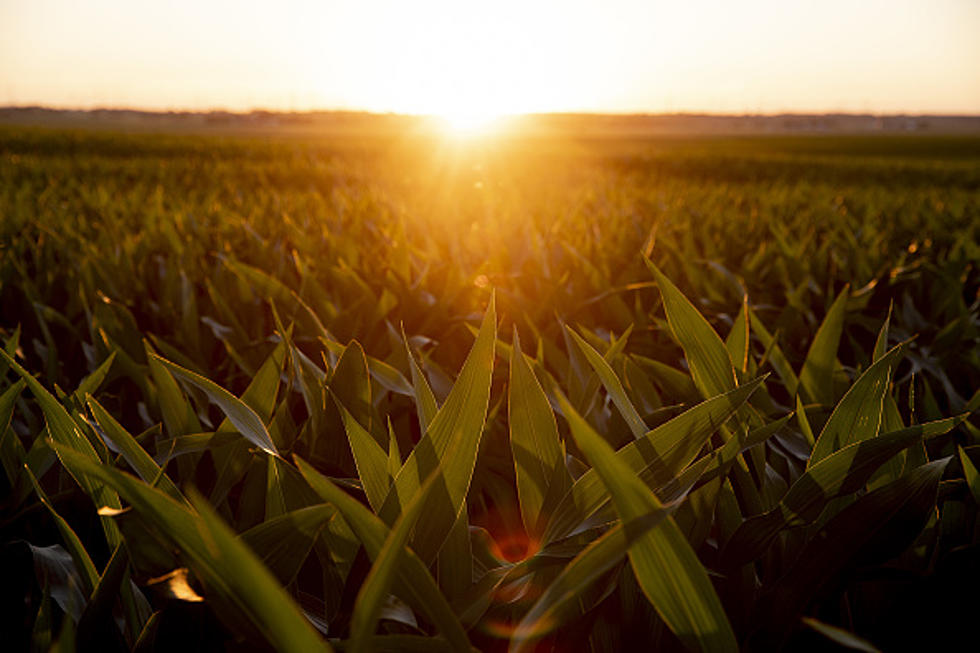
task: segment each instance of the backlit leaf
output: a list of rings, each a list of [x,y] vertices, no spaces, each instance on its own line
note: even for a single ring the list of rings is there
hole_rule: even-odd
[[[730,651],[737,648],[735,637],[723,608],[704,568],[691,547],[672,519],[668,518],[641,537],[629,549],[628,554],[637,580],[644,593],[667,625],[688,648],[709,651]],[[627,465],[617,458],[613,450],[574,410],[565,398],[559,394],[558,399],[565,414],[576,442],[594,467],[609,491],[621,519],[627,524],[663,508],[651,490],[633,475]]]
[[[255,445],[270,454],[277,455],[277,450],[261,418],[241,400],[208,379],[151,353],[150,359],[157,361],[176,377],[198,388],[206,393],[211,401],[218,405],[238,431],[247,439]]]

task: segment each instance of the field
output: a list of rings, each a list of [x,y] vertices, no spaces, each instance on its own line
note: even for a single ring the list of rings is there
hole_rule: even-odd
[[[528,134],[492,140],[453,141],[428,132],[345,135],[142,133],[0,127],[0,532],[4,635],[12,650],[463,650],[512,651],[940,649],[973,636],[980,583],[980,181],[980,137],[931,135],[719,136]]]

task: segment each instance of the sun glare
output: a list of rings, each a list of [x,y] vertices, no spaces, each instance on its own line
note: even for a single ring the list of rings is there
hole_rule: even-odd
[[[457,137],[466,138],[487,135],[499,128],[504,119],[504,114],[483,110],[455,110],[441,113],[438,117],[445,131]]]

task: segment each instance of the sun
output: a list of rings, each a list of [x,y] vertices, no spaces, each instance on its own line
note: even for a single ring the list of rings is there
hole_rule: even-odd
[[[506,116],[504,113],[488,109],[472,108],[461,108],[439,112],[437,117],[444,131],[456,137],[467,138],[490,134],[498,129],[502,124]]]

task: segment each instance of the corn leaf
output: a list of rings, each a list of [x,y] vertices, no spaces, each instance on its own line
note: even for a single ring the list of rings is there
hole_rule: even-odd
[[[290,511],[265,521],[240,534],[239,539],[250,547],[263,564],[274,574],[280,584],[285,586],[292,582],[312,549],[317,537],[328,522],[332,519],[339,518],[336,509],[331,506],[322,504]]]
[[[669,517],[633,543],[627,552],[637,580],[644,593],[666,624],[689,649],[710,651],[730,651],[737,648],[734,633],[705,569],[673,520]],[[565,398],[559,394],[558,400],[567,418],[576,442],[594,467],[609,491],[621,519],[627,524],[663,508],[650,489],[631,473],[629,466],[617,458],[613,450],[574,410]]]
[[[648,428],[629,399],[621,382],[613,369],[601,354],[570,328],[565,327],[569,334],[582,352],[626,422],[635,438],[640,438],[647,432]]]
[[[735,318],[731,329],[725,341],[725,345],[729,352],[732,364],[739,373],[745,374],[748,370],[748,361],[750,336],[750,329],[748,313],[748,297],[743,295],[743,301],[739,313]]]
[[[243,403],[253,410],[263,423],[268,424],[273,415],[280,386],[281,375],[285,361],[288,348],[285,339],[282,338],[254,375],[240,398]],[[237,429],[227,416],[215,430],[220,433],[233,432]]]
[[[26,384],[26,380],[20,379],[4,391],[0,397],[0,456],[7,479],[13,485],[19,474],[27,454],[13,430],[9,428],[14,411],[16,402]]]
[[[829,501],[835,497],[855,492],[864,486],[879,467],[906,448],[923,440],[948,433],[966,418],[962,415],[911,427],[848,445],[811,467],[793,484],[777,506],[765,513],[752,517],[741,524],[727,545],[725,557],[730,564],[737,565],[757,558],[781,530],[806,525],[815,521]]]
[[[834,409],[817,439],[807,465],[808,469],[834,452],[851,443],[875,437],[878,433],[882,417],[884,399],[887,392],[891,374],[897,365],[903,352],[903,345],[898,345],[869,367],[854,383]]]
[[[27,475],[39,499],[53,519],[65,545],[74,563],[83,584],[81,588],[85,596],[89,596],[98,584],[99,576],[98,572],[82,542],[69,524],[56,510],[45,492],[29,469],[25,466],[24,471]]]
[[[203,430],[192,405],[168,369],[156,358],[150,352],[147,344],[147,357],[150,374],[157,391],[157,398],[167,432],[172,439],[191,433],[198,433]]]
[[[919,467],[896,480],[859,498],[828,522],[806,545],[792,568],[772,587],[755,614],[757,638],[750,639],[751,645],[769,649],[778,648],[815,592],[838,576],[846,566],[874,560],[879,563],[899,553],[913,541],[935,509],[935,501],[939,482],[949,457]]]
[[[344,426],[362,485],[372,508],[376,513],[380,511],[391,484],[391,477],[388,472],[388,455],[365,428],[356,420],[340,401],[335,398]]]
[[[797,395],[799,380],[778,344],[775,337],[769,332],[753,310],[749,307],[748,312],[751,330],[759,339],[766,352],[766,359],[771,364],[773,369],[782,381],[790,397]]]
[[[964,478],[968,486],[974,501],[977,505],[980,505],[980,474],[971,460],[962,447],[957,447],[958,455],[963,471]]]
[[[365,354],[358,341],[352,341],[344,350],[335,366],[328,385],[336,403],[346,409],[347,414],[353,419],[374,439],[377,446],[381,447],[386,443],[371,435],[373,415],[370,378]]]
[[[808,401],[830,405],[834,403],[833,386],[833,372],[845,317],[849,289],[845,286],[831,306],[812,341],[799,376],[800,387]]]
[[[378,514],[386,524],[393,524],[403,507],[419,489],[421,480],[433,472],[440,461],[444,460],[445,492],[437,492],[430,496],[431,506],[421,516],[412,541],[412,547],[423,561],[431,564],[463,507],[472,476],[488,409],[496,333],[496,311],[491,300],[478,336],[449,395],[425,434],[413,450],[399,472]],[[449,452],[453,452],[452,457],[447,459]]]
[[[511,358],[508,397],[510,443],[513,456],[521,515],[528,535],[533,538],[540,536],[545,520],[550,516],[555,504],[570,489],[572,482],[566,466],[564,450],[560,441],[556,422],[546,395],[526,361],[520,347],[519,336],[514,330],[514,353]]]
[[[411,605],[428,616],[445,637],[459,650],[469,650],[469,642],[462,627],[426,566],[410,549],[398,569],[398,576],[394,591]],[[390,528],[367,508],[342,490],[299,457],[294,458],[300,472],[317,494],[324,500],[336,506],[371,558],[375,560],[379,556],[390,533]]]
[[[67,460],[61,457],[61,452],[68,450],[78,453],[80,457],[97,464],[101,461],[94,447],[62,405],[29,373],[4,351],[0,350],[0,356],[27,384],[44,413],[48,431],[53,440],[62,446],[54,450],[62,463],[73,477],[97,505],[121,508],[118,495],[101,481],[95,480],[84,474],[72,462],[74,458]],[[102,525],[110,545],[115,546],[120,540],[118,529],[110,519],[102,518]]]
[[[261,449],[272,455],[279,455],[261,418],[240,399],[236,397],[210,380],[154,354],[150,354],[150,359],[158,361],[173,375],[205,392],[211,401],[218,405],[241,435]]]
[[[86,394],[94,393],[101,385],[108,374],[116,356],[116,352],[114,350],[97,369],[83,379],[73,394],[76,401],[84,401]]]
[[[403,328],[401,333],[406,355],[408,359],[410,367],[414,398],[418,415],[418,419],[421,433],[426,433],[429,425],[434,418],[438,411],[438,405],[433,392],[413,353]]]
[[[627,468],[632,476],[640,475],[650,487],[659,488],[668,483],[691,462],[708,439],[730,416],[736,412],[762,383],[762,378],[719,396],[706,400],[648,433],[642,438],[626,445],[614,455]],[[608,500],[609,494],[596,469],[591,469],[578,478],[554,511],[544,535],[544,542],[550,542],[573,533],[579,525],[587,519]]]
[[[683,294],[648,258],[644,261],[653,274],[661,291],[668,323],[673,335],[684,351],[694,382],[703,397],[707,398],[722,394],[736,387],[737,383],[734,369],[728,350],[722,340],[708,322]]]
[[[154,460],[124,428],[92,397],[88,395],[87,403],[96,421],[103,433],[120,451],[124,459],[146,483],[157,486],[172,498],[178,501],[186,501],[177,487]]]
[[[289,595],[278,583],[272,574],[220,519],[201,497],[192,493],[190,499],[193,509],[177,502],[161,491],[118,471],[100,464],[56,442],[51,442],[52,448],[82,474],[112,487],[126,498],[135,510],[158,526],[180,549],[188,559],[195,572],[206,584],[209,590],[239,611],[262,632],[272,646],[283,651],[327,651],[331,648],[316,632]]]
[[[588,545],[566,565],[546,589],[516,627],[510,641],[510,652],[515,653],[529,649],[534,641],[551,632],[564,622],[564,614],[590,585],[620,562],[631,547],[671,513],[667,506],[649,513],[626,525],[618,524]]]
[[[441,480],[438,467],[425,482],[400,515],[394,526],[389,532],[381,549],[375,558],[374,563],[358,592],[351,621],[351,652],[358,653],[368,650],[370,637],[374,632],[384,599],[397,574],[397,567],[405,557],[405,548],[412,529],[426,505],[429,495]]]

